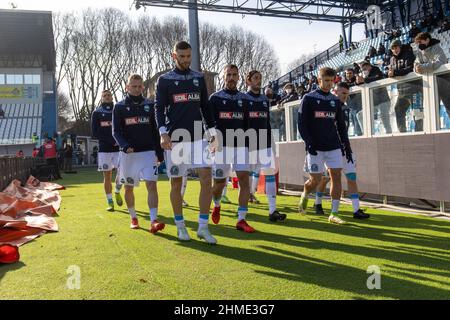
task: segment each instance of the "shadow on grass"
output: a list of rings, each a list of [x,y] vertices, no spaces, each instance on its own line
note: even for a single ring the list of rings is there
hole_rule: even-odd
[[[18,261],[18,262],[11,264],[0,264],[0,284],[3,278],[6,274],[8,272],[20,269],[21,268],[26,266],[22,261]]]
[[[192,240],[188,242],[178,242],[179,246],[188,247],[206,253],[223,257],[252,265],[255,273],[289,281],[300,282],[319,286],[323,288],[338,290],[350,293],[361,299],[360,295],[366,295],[382,296],[386,298],[401,299],[448,299],[448,291],[446,290],[382,274],[382,290],[369,290],[366,285],[367,280],[370,275],[365,270],[320,259],[269,246],[258,245],[256,249],[252,249],[228,246],[221,243],[215,246],[211,246],[196,240]],[[341,250],[343,247],[336,247],[329,243],[321,241],[317,244],[306,239],[297,238],[297,246],[301,243],[314,247],[333,246],[333,250]],[[216,227],[214,231],[218,234],[225,233],[243,234],[223,227]],[[173,241],[178,241],[175,236],[162,233],[157,236]],[[413,274],[408,276],[412,279],[416,279]],[[255,233],[249,236],[259,235]]]

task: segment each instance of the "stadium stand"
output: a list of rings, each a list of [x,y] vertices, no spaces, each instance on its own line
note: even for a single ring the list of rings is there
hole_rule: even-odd
[[[47,134],[52,136],[56,130],[56,102],[55,71],[56,61],[51,12],[14,10],[0,10],[0,43],[3,43],[0,47],[0,108],[2,112],[0,119],[0,155],[14,154],[19,150],[23,150],[26,156],[30,156],[35,145],[40,144],[40,140]],[[32,140],[34,132],[39,139]]]

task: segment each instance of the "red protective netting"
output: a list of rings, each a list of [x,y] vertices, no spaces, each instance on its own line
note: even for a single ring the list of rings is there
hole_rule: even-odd
[[[46,182],[42,182],[31,176],[26,183],[25,187],[21,187],[21,182],[17,180],[12,181],[9,186],[0,193],[0,263],[9,263],[17,261],[19,258],[18,247],[32,240],[48,231],[58,231],[58,225],[53,217],[60,208],[61,200],[58,190],[64,189],[64,187],[55,183]]]

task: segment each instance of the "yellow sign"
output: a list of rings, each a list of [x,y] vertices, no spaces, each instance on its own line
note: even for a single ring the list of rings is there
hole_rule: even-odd
[[[19,99],[24,97],[24,87],[22,86],[0,86],[0,98],[9,99]]]

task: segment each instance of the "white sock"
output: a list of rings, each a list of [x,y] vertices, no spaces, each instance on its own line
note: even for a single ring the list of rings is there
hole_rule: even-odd
[[[245,220],[246,219],[246,215],[248,211],[248,208],[240,207],[238,209],[238,222],[242,220]]]
[[[158,208],[150,208],[150,217],[152,223],[154,221],[157,220],[158,212]]]
[[[128,210],[130,214],[133,219],[137,218],[136,212],[134,207],[132,208],[128,208]]]
[[[338,200],[332,199],[332,208],[331,213],[337,215],[338,213],[340,202],[339,198]]]
[[[106,195],[108,202],[112,201],[112,194],[106,194]]]
[[[265,177],[266,181],[266,195],[268,200],[269,206],[269,213],[272,214],[276,209],[276,187],[275,176],[267,176]]]
[[[177,227],[177,228],[184,227],[185,227],[184,218],[182,214],[177,215],[176,213],[174,216],[175,223]]]
[[[182,180],[182,184],[181,193],[182,198],[184,198],[185,193],[187,186],[187,176],[183,176]]]
[[[323,193],[321,192],[316,192],[316,197],[315,204],[317,205],[322,204]]]
[[[221,203],[221,197],[217,198],[217,199],[213,197],[214,206],[216,207],[220,207]]]
[[[360,206],[359,195],[357,194],[351,194],[351,199],[353,208],[353,212],[357,212],[360,208]]]
[[[209,214],[201,214],[200,213],[198,222],[199,224],[199,229],[203,228],[207,228],[208,226],[209,218]]]
[[[256,193],[259,179],[259,174],[254,173],[252,179],[251,188],[250,192],[251,194],[255,194]]]

